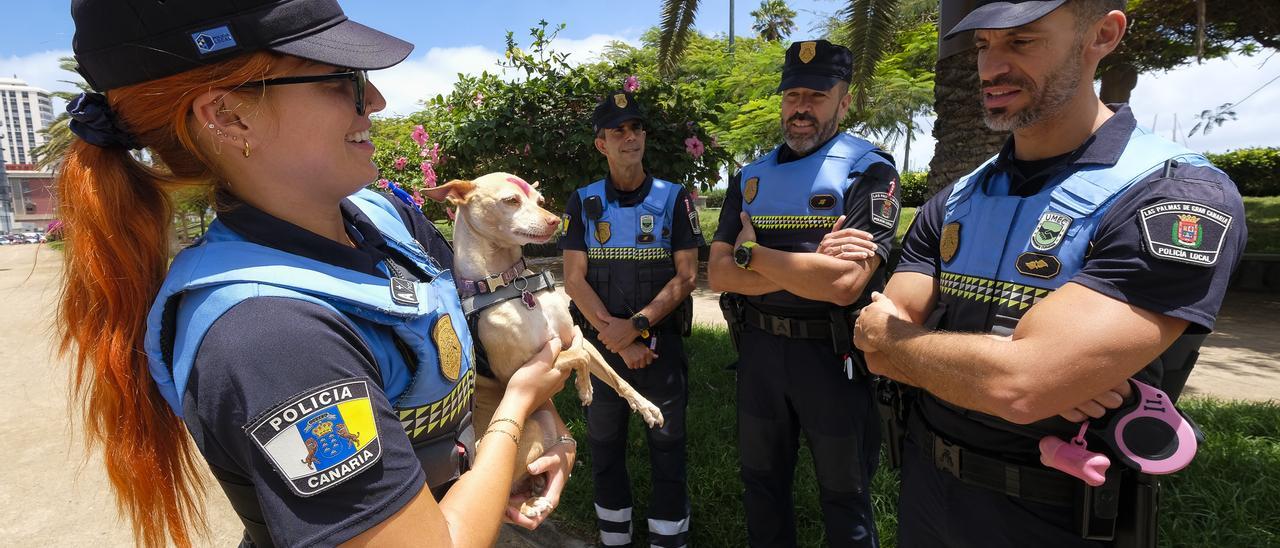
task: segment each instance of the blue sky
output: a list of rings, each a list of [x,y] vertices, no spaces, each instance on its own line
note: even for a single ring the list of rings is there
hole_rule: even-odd
[[[417,47],[405,64],[372,75],[389,102],[388,112],[404,114],[416,110],[418,100],[449,90],[457,74],[496,70],[507,30],[515,31],[519,41],[528,44],[526,31],[540,19],[568,25],[553,48],[571,54],[571,60],[590,61],[608,42],[619,40],[636,44],[643,31],[657,24],[661,0],[607,1],[560,0],[474,0],[459,2],[392,0],[343,0],[342,5],[352,19],[406,39]],[[1141,75],[1131,103],[1140,123],[1168,136],[1174,133],[1176,119],[1178,140],[1193,149],[1218,152],[1246,146],[1280,146],[1280,108],[1280,82],[1264,87],[1266,83],[1280,76],[1280,57],[1261,55],[1250,58],[1235,56],[1162,73]],[[9,23],[0,34],[0,76],[16,75],[34,85],[52,90],[70,89],[57,81],[70,76],[57,68],[57,57],[69,55],[74,30],[69,14],[69,0],[0,0],[0,9]],[[814,27],[846,3],[842,0],[788,0],[788,4],[798,12],[798,28],[792,39],[804,39],[821,33]],[[1263,88],[1236,110],[1239,118],[1207,135],[1186,136],[1199,112],[1241,99],[1258,89]],[[704,0],[695,26],[707,34],[728,33],[728,0]],[[931,118],[922,118],[912,148],[911,169],[926,168],[933,147]],[[752,36],[750,11],[758,6],[758,0],[737,0],[734,20],[738,36]],[[901,163],[903,143],[896,143],[895,154]]]

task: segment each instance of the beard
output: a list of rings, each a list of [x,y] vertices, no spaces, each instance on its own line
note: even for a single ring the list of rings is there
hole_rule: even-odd
[[[1059,114],[1074,97],[1081,81],[1082,58],[1080,51],[1082,44],[1078,43],[1073,48],[1073,53],[1046,76],[1043,87],[1036,86],[1031,80],[1019,76],[1005,75],[991,81],[982,81],[981,87],[1004,85],[1019,87],[1030,95],[1030,104],[1021,110],[1009,113],[1007,107],[988,109],[984,107],[984,122],[993,131],[1013,131],[1034,125]]]
[[[838,123],[834,114],[827,120],[820,120],[811,113],[797,113],[782,122],[782,129],[784,141],[791,150],[800,156],[807,155],[835,135]],[[794,121],[808,121],[814,124],[816,131],[808,136],[801,136],[793,134],[789,129],[788,125]]]

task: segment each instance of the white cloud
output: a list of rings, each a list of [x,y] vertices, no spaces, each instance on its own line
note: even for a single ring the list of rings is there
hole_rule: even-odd
[[[419,110],[424,99],[449,92],[460,74],[477,75],[485,71],[496,74],[506,79],[515,79],[518,75],[502,69],[497,62],[503,57],[501,52],[479,46],[446,48],[438,47],[429,49],[423,54],[414,56],[396,66],[370,75],[386,98],[388,105],[381,115],[405,115]],[[551,44],[554,51],[568,54],[567,63],[574,64],[597,61],[607,45],[615,41],[636,42],[617,35],[596,34],[580,39],[558,38]]]
[[[480,46],[436,47],[414,56],[397,66],[374,73],[372,77],[389,103],[383,115],[404,115],[419,110],[421,100],[450,91],[459,73],[477,75],[484,71],[500,74],[505,78],[515,78],[516,74],[505,74],[498,64],[502,52]],[[0,57],[0,77],[17,76],[31,85],[53,91],[76,91],[74,87],[58,80],[75,80],[78,76],[59,69],[58,58],[72,55],[71,50],[53,50],[22,56]],[[595,34],[582,38],[558,38],[551,44],[554,51],[569,54],[568,63],[573,64],[596,61],[609,43],[616,41],[638,44],[637,40],[620,35]],[[54,104],[55,111],[60,112],[64,105]]]
[[[1265,87],[1235,109],[1239,118],[1215,129],[1207,136],[1201,134],[1188,138],[1187,134],[1198,120],[1194,117],[1204,110],[1213,110],[1225,103],[1239,101],[1265,84],[1280,75],[1280,62],[1265,63],[1269,55],[1265,53],[1254,57],[1234,55],[1224,59],[1210,60],[1198,65],[1194,64],[1164,73],[1142,75],[1132,95],[1131,103],[1141,126],[1151,127],[1154,121],[1156,132],[1167,137],[1173,134],[1175,114],[1177,118],[1177,140],[1193,150],[1215,152],[1254,146],[1275,146],[1280,143],[1276,131],[1280,124],[1280,81]]]

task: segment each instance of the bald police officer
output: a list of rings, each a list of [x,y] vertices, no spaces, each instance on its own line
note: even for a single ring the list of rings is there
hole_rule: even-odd
[[[792,485],[800,435],[803,431],[813,454],[828,545],[834,546],[873,546],[877,543],[868,488],[878,461],[879,434],[869,380],[851,343],[853,313],[867,301],[863,290],[883,288],[883,265],[888,256],[898,216],[897,177],[891,157],[868,142],[837,130],[850,105],[851,54],[848,49],[822,40],[794,43],[787,51],[780,87],[784,144],[741,170],[730,183],[708,266],[712,289],[728,292],[721,299],[739,350],[737,400],[739,445],[749,543],[757,548],[796,546]]]
[[[1128,106],[1101,104],[1092,82],[1099,61],[1118,46],[1126,29],[1125,0],[1054,0],[982,2],[949,33],[973,30],[987,125],[1014,133],[998,155],[932,198],[921,210],[904,243],[903,257],[882,298],[863,310],[857,324],[857,345],[865,351],[872,371],[920,388],[906,409],[906,442],[903,453],[899,538],[904,546],[1155,546],[1157,481],[1126,466],[1102,435],[1104,421],[1094,421],[1083,437],[1090,451],[1111,454],[1106,482],[1094,488],[1041,464],[1038,446],[1043,435],[1069,439],[1082,431],[1079,422],[1114,416],[1107,409],[1137,405],[1124,402],[1131,377],[1161,388],[1176,401],[1206,334],[1210,331],[1246,239],[1242,199],[1232,181],[1200,155],[1139,128]]]
[[[692,311],[691,295],[697,270],[697,249],[704,244],[695,209],[683,186],[649,176],[643,165],[646,135],[639,105],[632,94],[619,92],[608,95],[597,107],[593,116],[596,149],[608,160],[608,176],[571,194],[565,213],[566,230],[560,244],[564,257],[565,288],[572,300],[577,322],[621,377],[663,411],[664,426],[647,430],[652,487],[647,524],[649,545],[676,548],[688,544],[690,510],[686,485],[685,413],[687,405],[687,364],[682,338],[688,334]],[[595,509],[603,546],[623,546],[632,543],[632,498],[625,456],[631,408],[611,389],[593,376],[594,400],[587,410],[587,438],[591,448]]]

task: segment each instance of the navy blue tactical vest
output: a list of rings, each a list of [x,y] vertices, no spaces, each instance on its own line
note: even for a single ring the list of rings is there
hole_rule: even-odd
[[[940,242],[939,301],[933,315],[938,329],[961,332],[986,332],[1009,336],[1029,309],[1071,279],[1084,266],[1099,222],[1119,196],[1173,160],[1183,164],[1212,167],[1205,157],[1137,128],[1115,166],[1090,166],[1058,176],[1035,195],[1024,197],[1009,194],[1010,180],[1005,172],[992,169],[994,158],[957,182],[948,198]],[[925,400],[926,418],[946,432],[947,411],[995,425],[1003,420],[960,409],[929,396]],[[1033,430],[1073,435],[1078,426],[1056,417],[1031,426]],[[1143,371],[1146,382],[1159,386],[1163,374],[1160,359]],[[1169,351],[1186,354],[1186,345],[1175,343]],[[1172,394],[1181,390],[1179,386],[1165,388]]]
[[[449,483],[468,467],[475,439],[471,421],[475,377],[472,339],[450,271],[440,269],[408,231],[395,208],[380,195],[364,189],[350,198],[381,232],[388,245],[430,278],[419,282],[373,276],[248,242],[216,220],[202,239],[177,255],[149,314],[145,344],[151,375],[165,399],[179,417],[183,414],[182,396],[203,337],[215,321],[237,304],[252,297],[283,297],[314,303],[343,315],[356,329],[376,359],[381,379],[376,379],[399,418],[433,488]]]
[[[778,164],[780,147],[741,169],[739,184],[743,201],[742,210],[750,214],[759,245],[788,252],[811,252],[816,250],[823,236],[832,230],[838,218],[845,210],[845,198],[862,173],[875,163],[893,165],[871,142],[841,132],[821,148],[803,158]],[[804,299],[783,290],[768,295],[747,297],[747,301],[766,312],[787,316],[825,315],[833,306],[829,303]]]
[[[629,317],[651,302],[675,275],[671,237],[676,202],[680,186],[654,177],[648,194],[641,203],[627,208],[608,200],[606,189],[607,180],[600,180],[578,190],[579,199],[584,203],[591,197],[597,197],[604,206],[600,219],[590,219],[585,207],[582,212],[588,256],[587,282],[601,299],[611,315],[618,317]]]

